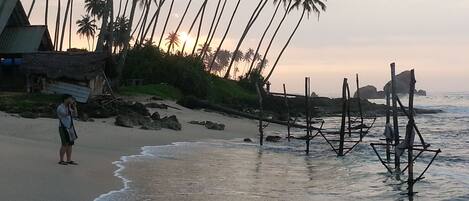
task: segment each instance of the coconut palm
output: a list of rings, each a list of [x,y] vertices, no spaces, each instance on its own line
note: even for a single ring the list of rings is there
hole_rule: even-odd
[[[203,9],[202,10],[201,16],[199,22],[199,24],[196,37],[195,40],[195,41],[191,54],[192,57],[194,54],[199,41],[200,36],[202,27],[202,25],[204,18],[206,7],[207,1],[209,0],[205,0],[202,6]]]
[[[239,50],[242,44],[250,29],[254,23],[257,19],[259,15],[265,6],[267,2],[267,0],[260,0],[259,3],[256,8],[251,15],[251,16],[240,38],[234,51],[233,50],[233,55],[230,63],[224,77],[226,80],[229,76],[231,71],[231,69],[235,61],[235,57],[237,57],[238,50]]]
[[[118,62],[117,69],[117,75],[116,82],[115,82],[117,85],[120,84],[122,77],[122,73],[125,63],[126,58],[130,44],[129,45],[130,39],[130,33],[135,14],[136,7],[138,2],[138,0],[132,0],[132,4],[130,14],[127,32],[125,33],[124,38],[125,36],[124,46],[123,46],[121,55]]]
[[[153,24],[152,33],[151,33],[149,41],[152,43],[158,21],[159,15],[162,7],[165,1],[166,0],[159,0],[159,2],[156,1],[158,0],[154,0],[158,7],[154,14],[147,30],[148,33],[148,29],[149,31],[151,25]],[[144,37],[146,37],[146,33],[147,34],[146,32]]]
[[[246,64],[247,63],[248,66],[249,64],[253,59],[254,54],[254,50],[251,48],[249,48],[244,55],[243,60]],[[245,72],[247,67],[246,65],[243,69],[243,75]]]
[[[237,72],[239,72],[239,70],[238,66],[239,62],[243,61],[244,57],[244,53],[240,50],[237,50],[237,52],[233,52],[232,57],[233,62],[232,60],[230,63],[235,63],[234,68],[234,73],[233,77],[236,78]],[[234,55],[236,56],[233,56]]]
[[[216,61],[212,68],[212,69],[215,73],[219,73],[223,71],[223,69],[227,67],[228,66],[232,55],[230,51],[226,50],[219,50],[218,55],[216,59]]]
[[[166,30],[167,25],[169,21],[169,19],[171,15],[174,3],[174,0],[171,1],[173,2],[171,2],[167,17],[166,18],[166,19],[162,32],[159,42],[157,47],[159,48],[161,44],[164,34]]]
[[[225,32],[217,49],[215,53],[214,54],[214,58],[213,58],[209,68],[209,72],[211,71],[212,67],[212,66],[217,58],[219,51],[220,51],[223,44],[226,38],[231,26],[235,15],[237,11],[241,0],[238,0],[238,1],[234,10],[231,17]]]
[[[168,47],[172,47],[172,50],[174,50],[174,47],[179,47],[180,43],[180,38],[178,33],[174,32],[170,32],[166,38],[165,40],[167,41],[166,44]],[[169,54],[171,50],[171,48],[167,53]]]
[[[299,7],[302,7],[302,12],[301,16],[296,25],[293,31],[288,39],[286,43],[277,57],[269,73],[265,79],[264,78],[264,83],[266,83],[270,78],[278,63],[284,52],[290,43],[293,37],[297,31],[304,18],[305,14],[306,14],[309,19],[309,17],[312,11],[313,12],[317,15],[318,19],[321,12],[321,11],[325,11],[326,7],[325,3],[320,0],[295,0],[295,2],[290,9],[290,10],[295,9],[293,8],[299,9]]]
[[[92,19],[90,15],[83,15],[81,20],[76,21],[76,23],[78,27],[77,34],[81,37],[86,37],[88,44],[88,50],[91,50],[90,43],[90,38],[94,38],[96,31],[97,27],[95,23],[96,21],[93,19]]]
[[[121,51],[124,45],[126,37],[125,38],[125,34],[128,32],[129,26],[129,21],[127,18],[123,17],[118,17],[114,25],[114,28],[113,33],[115,41],[114,45],[115,45],[114,53],[116,53],[118,48],[119,51]]]
[[[190,27],[187,33],[189,35],[190,35],[195,25],[195,24],[199,18],[201,14],[205,8],[205,6],[207,2],[207,0],[205,0],[199,9],[193,21],[192,22]],[[184,43],[181,50],[181,53],[184,53],[187,41],[184,41]]]
[[[45,3],[45,19],[44,20],[46,21],[44,22],[47,27],[48,23],[48,14],[49,0],[46,0]]]
[[[145,31],[147,26],[146,26],[149,13],[149,12],[151,8],[151,4],[152,0],[145,0],[140,2],[146,7],[145,11],[142,13],[144,17],[143,16],[143,20],[139,29],[139,31],[137,35],[135,45],[139,45],[143,43],[144,39]]]
[[[278,4],[277,5],[273,14],[269,22],[262,35],[260,39],[257,47],[254,53],[254,55],[256,55],[257,56],[260,50],[262,44],[266,35],[270,28],[276,16],[280,6],[282,3],[282,1],[276,0],[274,0],[274,4]],[[257,58],[256,59],[252,59],[250,64],[249,69],[246,75],[246,77],[248,77],[252,70],[254,66],[254,64]]]
[[[214,19],[217,17],[217,22],[216,22],[211,35],[209,35],[209,39],[207,43],[207,46],[211,46],[212,41],[216,33],[219,23],[224,12],[227,1],[228,0],[225,0],[220,11],[220,13],[218,17],[215,14]],[[205,54],[203,54],[202,56],[202,60],[204,58]]]
[[[101,19],[106,11],[106,0],[85,0],[85,11],[93,17],[97,18],[98,20]]]
[[[192,2],[192,0],[189,0],[189,1],[181,18],[181,19],[178,24],[176,28],[175,33],[178,33],[181,26],[183,22],[189,8]],[[172,47],[170,46],[168,46],[167,52],[169,52]]]
[[[58,44],[60,28],[60,22],[61,16],[60,18],[61,8],[61,0],[58,0],[58,6],[56,20],[55,27],[54,40],[54,44],[55,50],[58,50]]]
[[[70,11],[69,32],[69,49],[73,48],[72,47],[72,32],[73,16],[73,0],[71,0]]]
[[[62,51],[64,38],[65,34],[66,25],[67,23],[67,19],[69,14],[67,13],[69,13],[71,0],[67,0],[67,4],[65,13],[64,18],[62,32],[60,42],[60,46],[59,50]]]
[[[207,35],[206,39],[203,45],[202,46],[206,47],[210,47],[208,45],[208,41],[210,37],[210,36],[212,33],[215,22],[217,17],[221,2],[221,0],[218,0],[217,6],[215,11],[214,16],[212,19],[212,20],[209,31]],[[203,58],[201,59],[203,60],[205,52],[203,48],[201,53],[200,51],[199,53],[199,57]]]

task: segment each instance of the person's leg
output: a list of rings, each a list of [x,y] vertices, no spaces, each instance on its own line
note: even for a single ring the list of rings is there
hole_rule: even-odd
[[[67,158],[67,162],[73,161],[72,160],[71,156],[72,152],[72,145],[68,145],[66,151]]]
[[[64,161],[64,156],[66,152],[67,148],[65,145],[62,145],[60,149],[59,154],[60,160],[61,162]]]

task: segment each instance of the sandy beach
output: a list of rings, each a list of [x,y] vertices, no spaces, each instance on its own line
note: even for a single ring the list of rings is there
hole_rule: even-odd
[[[196,141],[207,139],[231,139],[248,137],[252,138],[257,136],[256,121],[252,120],[228,117],[221,114],[190,110],[182,107],[170,101],[165,101],[166,104],[171,105],[180,109],[157,110],[162,116],[175,114],[183,126],[182,132],[165,129],[158,131],[148,131],[137,129],[118,127],[114,125],[114,119],[97,119],[93,122],[76,122],[77,131],[80,137],[74,147],[73,160],[78,162],[79,166],[64,166],[58,165],[58,150],[60,141],[58,131],[58,123],[56,119],[27,119],[4,113],[0,113],[0,178],[0,200],[8,200],[13,201],[22,200],[75,201],[92,200],[103,194],[113,190],[120,190],[123,186],[123,182],[112,174],[117,168],[112,162],[119,160],[121,156],[139,154],[141,146],[164,145],[175,142]],[[186,123],[193,120],[203,121],[207,120],[226,124],[226,131],[217,131],[209,130],[202,126]],[[270,128],[276,126],[271,124]]]

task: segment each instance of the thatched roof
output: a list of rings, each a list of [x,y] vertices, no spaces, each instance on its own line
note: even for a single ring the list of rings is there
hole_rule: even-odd
[[[45,75],[49,78],[56,79],[63,78],[76,80],[80,81],[85,80],[90,80],[103,73],[105,65],[105,61],[107,57],[106,54],[100,53],[81,53],[59,52],[42,52],[40,53],[25,54],[23,57],[22,69],[28,73]]]

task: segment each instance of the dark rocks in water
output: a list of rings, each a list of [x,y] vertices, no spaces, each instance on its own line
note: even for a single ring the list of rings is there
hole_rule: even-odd
[[[162,119],[161,120],[161,126],[164,128],[175,130],[179,131],[180,129],[181,131],[182,127],[177,118],[175,115],[171,115],[173,116],[165,117]]]
[[[358,92],[360,92],[360,98],[363,99],[381,99],[385,97],[383,92],[380,91],[378,92],[377,88],[371,85],[369,85],[359,88]],[[354,98],[358,98],[358,93],[356,92],[355,91]]]
[[[154,103],[149,103],[144,105],[149,108],[164,109],[168,109],[168,106],[164,104]]]
[[[246,142],[254,142],[249,138],[244,138],[243,141]]]
[[[206,124],[206,122],[204,121],[191,121],[187,123],[197,125],[201,125],[205,126]]]
[[[151,119],[154,120],[160,120],[161,118],[159,113],[158,112],[154,112],[151,116]]]
[[[216,123],[210,121],[206,121],[205,123],[205,127],[208,129],[213,130],[223,130],[225,129],[225,125],[224,124]]]
[[[18,115],[21,117],[25,118],[34,119],[38,118],[38,115],[35,113],[27,111],[23,112],[22,112]]]
[[[144,123],[141,128],[141,129],[146,130],[160,130],[162,129],[161,122],[159,121],[152,121],[150,122]]]
[[[279,142],[282,138],[279,136],[267,136],[265,139],[266,141],[271,142]]]
[[[396,75],[396,93],[401,94],[408,94],[410,90],[411,75],[411,71],[404,71]],[[383,90],[386,91],[388,90],[391,91],[391,81],[390,81],[384,86]],[[427,95],[425,94],[427,93],[423,90],[421,90],[417,91],[416,90],[416,95],[423,96]],[[419,91],[421,92],[420,94]]]
[[[416,93],[416,95],[421,96],[427,96],[427,92],[424,90],[418,90]]]

